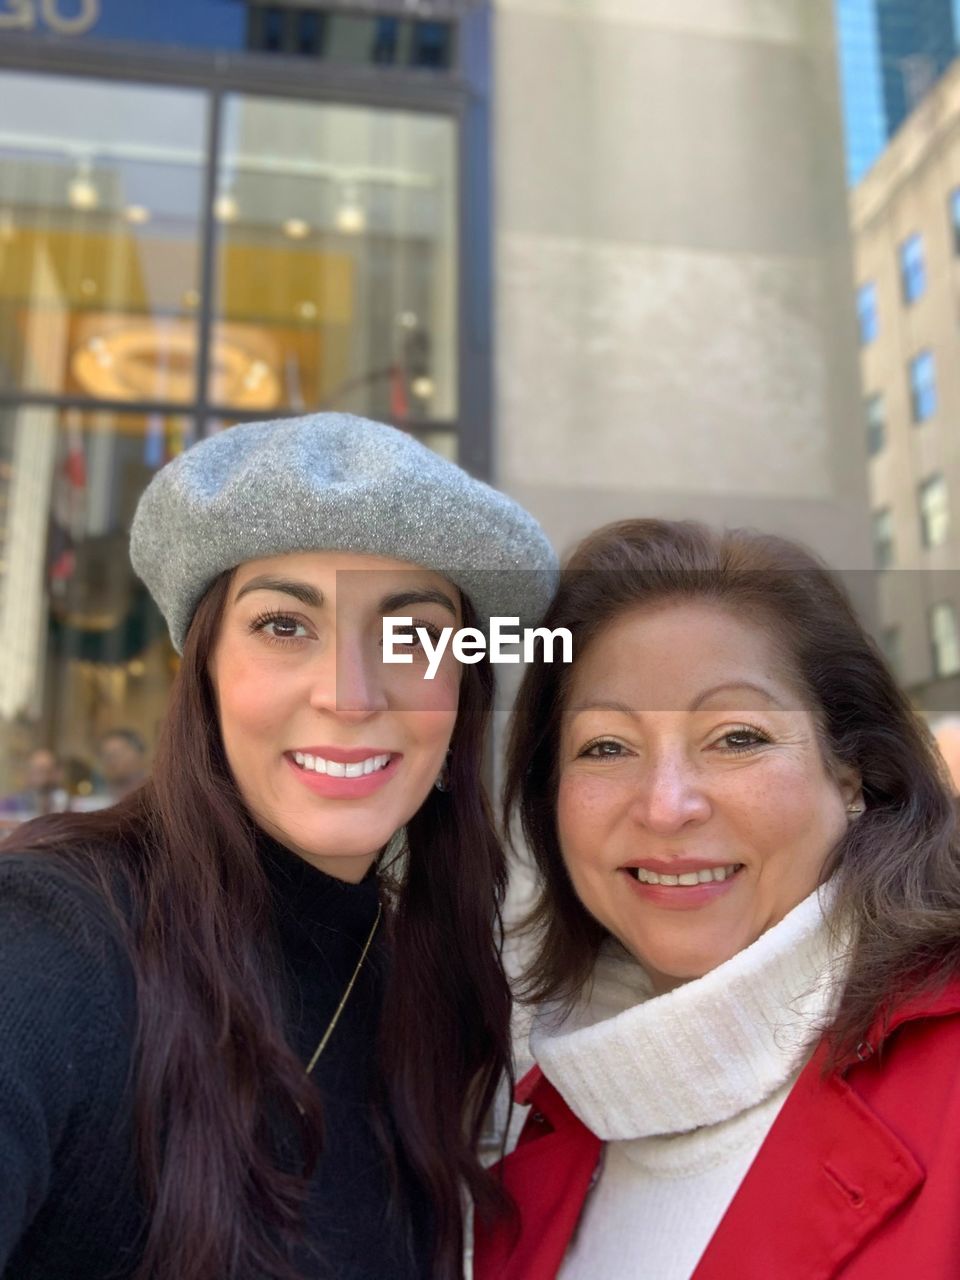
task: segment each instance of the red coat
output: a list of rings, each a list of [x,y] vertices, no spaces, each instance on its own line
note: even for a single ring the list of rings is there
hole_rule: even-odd
[[[960,1280],[960,985],[957,981],[936,997],[918,998],[900,1008],[884,1028],[878,1023],[852,1063],[837,1074],[822,1076],[822,1044],[795,1084],[690,1279],[696,1280]],[[554,1280],[577,1223],[600,1158],[602,1143],[571,1112],[555,1089],[535,1069],[518,1086],[518,1100],[533,1106],[517,1148],[503,1163],[504,1181],[520,1208],[522,1226],[513,1247],[507,1229],[477,1227],[474,1280]]]

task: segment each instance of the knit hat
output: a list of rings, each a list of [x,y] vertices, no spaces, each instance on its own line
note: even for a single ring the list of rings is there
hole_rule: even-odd
[[[327,413],[234,426],[198,443],[160,469],[139,500],[131,531],[130,560],[164,614],[175,649],[181,652],[193,612],[207,588],[220,573],[249,560],[293,552],[332,550],[384,556],[426,567],[448,578],[470,599],[484,627],[492,616],[517,617],[521,626],[535,625],[545,611],[557,582],[556,556],[539,524],[518,504],[397,429],[352,415]]]

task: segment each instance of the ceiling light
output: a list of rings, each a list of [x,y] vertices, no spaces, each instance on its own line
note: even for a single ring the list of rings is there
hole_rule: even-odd
[[[432,398],[435,390],[435,385],[431,377],[423,375],[414,378],[410,385],[411,392],[417,398],[421,400],[427,400]]]
[[[354,235],[362,233],[366,229],[367,223],[366,212],[358,197],[356,187],[352,184],[348,184],[343,188],[341,199],[336,211],[334,220],[336,228],[340,233],[347,235]]]
[[[213,208],[214,215],[217,221],[227,223],[236,221],[239,216],[239,207],[235,197],[230,191],[224,191],[217,195],[214,201]]]
[[[310,320],[316,318],[317,312],[317,306],[313,301],[305,300],[298,305],[298,313],[301,319]]]
[[[126,207],[125,212],[126,221],[134,225],[141,225],[147,223],[150,219],[150,211],[145,206],[138,204],[131,204]]]
[[[92,297],[96,295],[97,291],[97,283],[93,278],[85,277],[80,282],[80,291],[83,296],[88,297]]]
[[[67,193],[68,202],[72,208],[82,211],[87,211],[95,209],[99,206],[100,200],[99,192],[92,179],[90,162],[84,161],[78,165],[77,172],[68,184]]]
[[[303,239],[310,233],[310,225],[304,220],[297,217],[292,217],[284,221],[283,228],[285,235],[292,239]]]

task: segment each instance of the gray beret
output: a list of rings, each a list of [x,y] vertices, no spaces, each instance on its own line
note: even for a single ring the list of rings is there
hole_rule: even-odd
[[[206,589],[221,572],[249,560],[297,551],[330,550],[375,554],[423,566],[446,576],[470,598],[484,626],[492,616],[520,617],[522,627],[538,622],[556,586],[556,556],[539,524],[517,504],[399,430],[348,414],[315,415],[234,426],[195,445],[159,470],[139,501],[131,532],[131,562],[165,616],[175,648],[181,651],[192,616]]]

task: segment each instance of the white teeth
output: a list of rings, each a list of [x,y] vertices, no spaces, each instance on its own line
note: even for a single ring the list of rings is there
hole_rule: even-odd
[[[317,755],[294,751],[292,755],[295,762],[302,769],[329,776],[355,778],[371,774],[385,768],[392,757],[388,754],[381,754],[369,757],[362,761],[349,764],[330,760]]]
[[[734,874],[741,864],[727,864],[729,865],[703,869],[697,872],[690,872],[677,875],[659,874],[642,867],[630,869],[639,882],[672,887],[677,886],[693,886],[702,883],[722,882]]]

